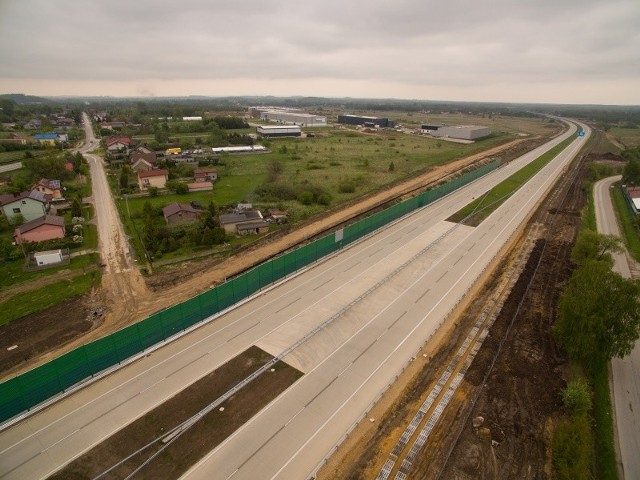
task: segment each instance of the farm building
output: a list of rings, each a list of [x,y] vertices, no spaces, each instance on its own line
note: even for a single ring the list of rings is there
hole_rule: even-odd
[[[430,132],[432,136],[437,137],[449,138],[467,140],[473,140],[485,137],[491,135],[491,130],[487,127],[464,125],[457,126],[443,126],[432,132]]]
[[[52,215],[46,215],[26,223],[16,228],[14,236],[17,244],[21,244],[25,242],[37,242],[61,238],[65,236],[64,218]]]
[[[263,138],[276,137],[301,137],[301,130],[300,126],[292,125],[274,125],[272,126],[257,126],[257,134]]]
[[[263,217],[260,211],[256,210],[247,210],[239,213],[225,214],[220,215],[219,218],[220,226],[224,228],[227,233],[232,234],[239,234],[241,229],[239,225],[248,224],[257,224],[263,221]],[[261,227],[252,226],[248,230],[259,228]],[[268,222],[267,224],[266,223],[268,229]]]

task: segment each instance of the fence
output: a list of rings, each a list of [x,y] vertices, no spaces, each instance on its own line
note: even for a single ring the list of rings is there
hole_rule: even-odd
[[[500,165],[500,161],[494,161],[438,187],[390,207],[281,256],[273,258],[234,278],[189,300],[154,314],[144,320],[73,350],[49,362],[17,376],[0,384],[0,423],[28,410],[79,383],[218,313],[248,297],[262,288],[275,282],[393,221],[446,195],[495,169]]]

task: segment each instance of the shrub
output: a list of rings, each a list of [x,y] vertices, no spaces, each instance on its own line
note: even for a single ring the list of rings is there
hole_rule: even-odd
[[[562,393],[563,403],[573,415],[586,414],[591,410],[592,404],[592,394],[590,386],[585,379],[580,378],[571,382],[570,382]]]
[[[312,192],[308,191],[302,191],[298,196],[297,200],[301,203],[305,205],[310,205],[312,204],[314,200],[314,196]]]
[[[338,189],[340,193],[351,193],[355,192],[356,188],[354,181],[346,180],[339,183]]]

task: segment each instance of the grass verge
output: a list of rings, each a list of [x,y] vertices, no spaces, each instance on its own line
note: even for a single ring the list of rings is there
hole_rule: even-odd
[[[593,389],[593,419],[594,421],[593,430],[596,465],[596,478],[603,480],[617,480],[616,458],[613,427],[613,420],[611,400],[609,385],[609,371],[607,365],[603,365],[599,370],[595,372],[591,378]]]
[[[625,199],[618,185],[616,184],[615,188],[612,189],[612,199],[618,223],[621,229],[624,243],[628,251],[636,261],[640,261],[640,236],[637,227],[629,214],[629,209]]]
[[[466,218],[465,224],[474,226],[478,225],[494,211],[498,208],[516,191],[536,174],[575,139],[570,137],[533,161],[490,190],[487,194],[475,200],[457,212],[448,219],[450,221],[459,222]]]
[[[80,273],[71,279],[65,280],[26,292],[17,294],[2,304],[0,311],[0,325],[4,325],[30,314],[43,310],[69,299],[87,292],[95,285],[99,284],[101,277],[100,271],[96,267],[88,272]]]

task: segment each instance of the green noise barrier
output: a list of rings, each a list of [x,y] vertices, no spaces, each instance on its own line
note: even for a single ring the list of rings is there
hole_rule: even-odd
[[[496,160],[449,182],[349,225],[341,231],[327,235],[281,256],[275,257],[228,281],[181,303],[156,313],[135,324],[79,347],[55,359],[0,384],[0,423],[5,421],[100,373],[237,303],[263,288],[363,237],[391,222],[448,194],[495,169],[501,164]]]

